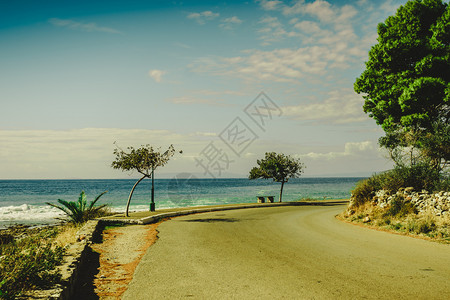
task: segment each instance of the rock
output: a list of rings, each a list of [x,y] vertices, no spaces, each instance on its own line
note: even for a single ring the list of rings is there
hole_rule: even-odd
[[[445,191],[430,193],[424,189],[420,192],[414,192],[414,187],[408,187],[406,188],[400,189],[394,193],[387,190],[379,190],[375,192],[372,201],[373,205],[384,209],[390,205],[395,198],[399,199],[403,199],[406,201],[410,201],[416,208],[419,213],[424,213],[429,212],[439,216],[450,215],[450,192],[443,192]],[[353,211],[355,206],[354,199],[350,199],[350,204],[348,209]],[[370,222],[370,217],[369,220],[364,222]],[[349,212],[346,214],[354,214]]]
[[[412,187],[408,187],[404,189],[404,193],[407,194],[411,194],[409,193],[413,192],[414,188]]]
[[[371,218],[368,216],[367,216],[363,219],[363,223],[367,223],[371,221]]]
[[[349,216],[353,215],[355,212],[354,210],[350,209],[348,211],[347,209],[346,215]]]

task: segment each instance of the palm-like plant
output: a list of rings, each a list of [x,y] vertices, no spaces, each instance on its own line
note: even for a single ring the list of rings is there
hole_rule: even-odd
[[[70,218],[70,222],[75,223],[82,223],[90,219],[98,217],[103,209],[108,205],[104,204],[99,206],[94,206],[95,204],[107,191],[105,191],[96,197],[95,200],[90,202],[88,206],[85,193],[83,190],[80,194],[78,201],[68,201],[61,199],[56,200],[62,205],[57,205],[52,203],[46,202],[46,204],[59,209],[63,211]]]

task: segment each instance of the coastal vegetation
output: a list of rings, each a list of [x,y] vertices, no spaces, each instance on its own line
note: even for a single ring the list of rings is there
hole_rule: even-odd
[[[154,194],[154,172],[156,168],[167,164],[170,159],[176,152],[172,144],[164,153],[160,152],[160,148],[154,149],[152,146],[148,145],[142,145],[140,148],[136,149],[132,147],[128,147],[128,152],[127,152],[117,147],[114,151],[116,158],[112,163],[112,167],[115,169],[120,169],[123,171],[136,171],[142,175],[142,176],[134,185],[131,190],[127,201],[126,210],[126,216],[129,217],[129,207],[133,193],[137,185],[145,178],[152,178],[152,192],[150,210],[155,211]],[[182,151],[178,152],[182,154]]]
[[[249,179],[256,179],[260,178],[265,179],[273,179],[273,181],[281,183],[279,202],[282,202],[282,196],[284,184],[291,178],[299,178],[304,171],[305,165],[298,160],[288,155],[280,154],[273,152],[267,152],[264,159],[257,160],[258,167],[255,167],[250,170]]]
[[[5,299],[14,299],[26,290],[47,288],[59,282],[61,274],[57,267],[62,262],[66,244],[72,241],[75,237],[73,230],[77,226],[56,226],[31,229],[19,226],[5,230],[0,233],[0,298]]]
[[[360,182],[353,191],[349,207],[342,217],[352,221],[358,221],[387,229],[428,236],[446,241],[450,241],[450,178],[449,173],[450,149],[450,9],[448,4],[440,0],[413,0],[400,7],[395,15],[378,25],[378,42],[370,51],[366,69],[356,81],[354,87],[356,92],[362,94],[365,100],[363,108],[384,130],[385,135],[379,139],[380,147],[385,148],[396,165],[393,170],[380,173]]]
[[[409,167],[402,167],[398,166],[392,170],[380,173],[359,182],[354,189],[347,210],[340,217],[352,222],[362,223],[367,225],[411,235],[419,235],[449,243],[450,239],[450,180],[448,176],[443,178],[430,171],[430,166],[424,165]]]
[[[61,273],[58,267],[62,262],[68,245],[75,242],[77,232],[85,222],[91,219],[109,214],[106,204],[95,206],[97,202],[107,191],[100,194],[92,201],[88,203],[85,192],[81,191],[78,201],[69,201],[58,199],[59,205],[47,202],[45,203],[61,210],[68,216],[68,220],[64,218],[65,223],[55,226],[46,226],[38,228],[29,228],[25,226],[14,226],[0,232],[0,299],[14,299],[25,292],[36,289],[43,289],[51,287],[59,282],[61,278]]]
[[[46,202],[46,204],[61,210],[69,217],[69,221],[76,224],[80,224],[92,219],[106,215],[108,213],[107,209],[107,203],[99,206],[95,206],[96,202],[108,191],[105,191],[97,196],[94,200],[87,204],[86,196],[84,191],[82,191],[79,196],[78,201],[67,201],[62,199],[58,199],[58,202],[62,205],[57,205],[52,203]]]

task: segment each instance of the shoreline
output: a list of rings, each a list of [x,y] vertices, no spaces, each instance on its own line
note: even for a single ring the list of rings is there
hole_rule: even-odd
[[[62,218],[65,216],[60,211],[52,208],[48,205],[48,209],[54,211],[55,215],[53,215],[41,220],[34,220],[29,218],[25,220],[0,220],[0,230],[6,229],[10,227],[19,226],[38,227],[41,226],[54,226],[63,222],[57,218]],[[228,203],[224,204],[204,205],[199,205],[179,207],[175,207],[159,208],[154,213],[148,211],[148,205],[145,205],[146,208],[138,209],[133,210],[135,211],[130,211],[130,215],[139,216],[148,216],[160,213],[164,213],[169,212],[176,210],[177,211],[214,207],[224,206],[228,206],[251,205],[256,203],[254,202],[241,202],[239,203]],[[282,202],[282,203],[301,202],[306,202],[310,201],[314,202],[333,201],[344,201],[349,199],[330,199],[322,200],[318,199],[316,200],[298,200]],[[113,211],[111,212],[115,215],[119,215],[124,214],[124,209],[120,210],[114,210],[114,207],[112,207]],[[143,205],[135,205],[138,206],[145,206]],[[41,205],[45,208],[47,206]]]

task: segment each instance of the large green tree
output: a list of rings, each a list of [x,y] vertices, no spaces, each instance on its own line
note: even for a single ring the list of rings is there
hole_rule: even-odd
[[[249,175],[249,179],[255,179],[259,178],[268,179],[272,179],[276,182],[281,182],[279,202],[282,202],[282,196],[284,184],[291,178],[296,178],[301,176],[305,167],[303,163],[299,160],[283,154],[278,154],[274,152],[267,152],[264,159],[257,160],[258,167],[252,168]]]
[[[129,207],[133,193],[137,185],[145,178],[152,178],[152,191],[150,208],[151,212],[155,210],[154,195],[154,172],[157,167],[164,166],[176,152],[172,144],[165,152],[160,152],[160,149],[154,149],[151,145],[143,145],[137,149],[133,147],[127,147],[128,151],[117,148],[113,151],[117,158],[112,163],[112,167],[115,169],[120,169],[123,171],[131,171],[135,170],[143,176],[134,184],[131,190],[127,202],[126,211],[126,215],[128,218]]]
[[[378,43],[371,48],[365,70],[356,81],[354,87],[356,92],[362,94],[365,100],[363,109],[386,131],[386,136],[380,139],[380,145],[389,149],[394,159],[400,162],[403,157],[401,149],[408,149],[411,165],[418,161],[430,163],[434,168],[442,169],[450,160],[450,136],[449,132],[450,106],[450,12],[448,4],[440,0],[413,0],[400,7],[395,15],[387,18],[385,22],[378,25]]]

